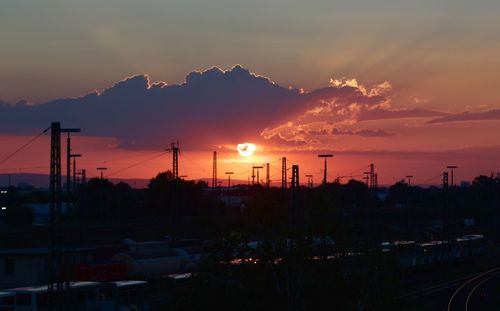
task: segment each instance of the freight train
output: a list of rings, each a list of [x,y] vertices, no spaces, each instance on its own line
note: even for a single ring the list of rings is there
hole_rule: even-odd
[[[389,252],[395,255],[401,268],[415,268],[435,265],[437,264],[461,261],[476,258],[484,253],[486,245],[486,241],[483,235],[479,234],[466,235],[452,240],[436,240],[418,243],[414,241],[402,241],[384,242],[380,245],[383,252]]]

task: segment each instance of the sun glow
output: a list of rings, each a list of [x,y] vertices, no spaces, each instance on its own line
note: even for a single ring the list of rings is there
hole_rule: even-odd
[[[256,145],[255,145],[251,143],[243,143],[237,145],[237,149],[239,154],[244,157],[249,157],[253,155],[256,149]]]

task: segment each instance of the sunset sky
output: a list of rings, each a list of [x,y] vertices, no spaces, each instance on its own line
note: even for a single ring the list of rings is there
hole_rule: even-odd
[[[97,175],[96,167],[106,165],[112,178],[148,178],[171,167],[171,155],[161,151],[179,139],[181,147],[180,173],[190,179],[211,178],[212,151],[219,151],[219,177],[225,181],[224,171],[235,171],[234,179],[247,180],[252,164],[270,163],[273,182],[279,182],[281,157],[286,156],[292,164],[300,164],[302,182],[305,174],[314,174],[314,182],[320,182],[322,163],[316,154],[327,152],[336,154],[330,162],[329,180],[339,176],[359,176],[374,162],[382,183],[391,184],[407,175],[414,175],[416,184],[437,184],[447,165],[458,165],[457,180],[469,180],[475,176],[500,170],[500,94],[497,89],[500,78],[500,0],[418,0],[352,0],[348,1],[322,0],[210,0],[85,0],[4,0],[0,4],[0,174],[25,172],[48,173],[49,155],[49,137],[44,136],[8,161],[1,161],[26,141],[49,126],[51,121],[60,121],[63,127],[81,127],[82,133],[74,136],[74,152],[84,154],[78,166],[88,169],[90,177]],[[236,150],[236,144],[250,141],[258,146],[253,157],[241,157]]]

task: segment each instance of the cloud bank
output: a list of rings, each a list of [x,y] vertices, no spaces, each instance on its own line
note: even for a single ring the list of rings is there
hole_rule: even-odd
[[[293,88],[282,87],[270,79],[251,72],[238,65],[228,70],[222,70],[216,67],[203,71],[193,71],[186,76],[184,83],[169,85],[163,82],[152,82],[147,75],[137,75],[129,77],[100,92],[92,92],[81,97],[58,99],[36,105],[22,102],[12,105],[0,101],[0,134],[27,134],[45,128],[53,121],[60,121],[63,127],[80,127],[85,135],[116,137],[121,142],[119,147],[132,148],[165,148],[171,141],[180,140],[187,147],[198,148],[249,141],[253,141],[277,147],[301,147],[328,143],[336,137],[360,137],[364,139],[389,139],[398,134],[372,125],[374,121],[382,122],[388,120],[423,119],[422,124],[435,124],[455,121],[500,119],[500,109],[479,113],[450,114],[421,108],[399,109],[392,106],[392,86],[388,81],[368,88],[362,85],[355,79],[332,79],[328,87],[309,91]]]
[[[500,120],[500,108],[495,110],[491,110],[480,112],[466,112],[457,114],[449,115],[433,119],[427,122],[427,124],[435,124],[451,122],[479,121],[494,120]]]

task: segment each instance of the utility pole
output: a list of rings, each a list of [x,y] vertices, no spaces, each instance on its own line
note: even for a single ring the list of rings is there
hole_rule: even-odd
[[[407,182],[407,183],[410,187],[411,185],[411,179],[415,177],[412,175],[407,175],[406,177],[405,175]]]
[[[73,194],[76,193],[77,186],[76,179],[77,172],[76,165],[76,158],[82,157],[82,155],[80,154],[70,154],[70,158],[74,159],[73,160],[73,187],[72,192]]]
[[[324,158],[324,170],[323,185],[326,185],[327,183],[327,158],[329,158],[333,157],[333,154],[321,154],[317,156],[320,158]]]
[[[442,176],[443,176],[442,185],[443,183],[443,191],[447,191],[449,186],[449,177],[448,172],[444,172]]]
[[[179,171],[178,158],[180,154],[179,141],[177,143],[171,142],[171,148],[165,150],[172,152],[172,176],[173,180],[172,187],[173,185],[172,202],[172,215],[171,220],[172,232],[173,244],[176,245],[178,237],[177,226],[177,217],[181,218],[180,217],[180,208],[179,185]]]
[[[308,187],[312,189],[313,187],[313,175],[307,174],[309,175],[305,175],[308,179]]]
[[[65,129],[60,129],[61,134],[62,133],[67,133],[67,169],[66,173],[67,177],[66,192],[68,196],[70,195],[71,191],[71,138],[70,134],[73,133],[77,133],[81,131],[79,128],[67,128]]]
[[[252,185],[255,185],[255,177],[257,177],[257,184],[260,184],[259,175],[259,169],[261,169],[264,167],[262,166],[252,166]],[[255,175],[255,171],[256,169],[256,174],[258,175]]]
[[[81,181],[82,185],[85,185],[86,183],[86,169],[82,169],[81,172]]]
[[[298,195],[300,183],[299,182],[299,165],[292,165],[292,178],[291,183],[290,202],[291,206],[290,211],[290,229],[291,233],[297,227],[299,219],[298,220],[299,210],[299,200]]]
[[[100,171],[100,178],[101,182],[103,181],[104,177],[103,172],[109,168],[106,167],[99,167],[95,168],[99,171]]]
[[[171,149],[173,157],[173,162],[172,160],[173,168],[172,172],[173,176],[173,179],[176,180],[179,178],[179,174],[178,157],[180,152],[179,147],[179,142],[176,143],[171,143]]]
[[[230,195],[231,193],[231,175],[235,173],[231,171],[227,172],[225,172],[228,178],[228,182],[227,199],[230,206],[232,202],[232,200]]]
[[[270,164],[268,163],[266,163],[266,181],[265,185],[267,189],[268,188],[270,187]]]
[[[369,172],[363,172],[364,177],[363,178],[365,183],[367,187],[369,187],[369,183],[370,177],[371,172],[367,171]]]
[[[59,271],[61,260],[61,237],[60,226],[61,204],[61,140],[60,142],[61,128],[59,122],[52,122],[51,127],[50,168],[50,243],[49,266],[48,301],[51,310],[55,310],[57,307],[61,307],[60,299],[61,299],[60,291],[62,286]]]
[[[235,173],[231,171],[229,172],[225,172],[225,173],[228,177],[228,191],[232,190],[231,189],[231,175]]]
[[[451,170],[451,188],[454,188],[455,187],[454,180],[454,169],[456,169],[459,167],[455,165],[450,165],[446,167]]]
[[[52,310],[56,308],[61,310],[67,305],[65,289],[69,289],[69,282],[65,282],[62,275],[62,271],[66,268],[63,251],[63,227],[61,221],[62,213],[61,190],[61,133],[67,133],[67,176],[66,194],[69,199],[71,191],[71,140],[70,133],[80,132],[79,128],[70,128],[62,129],[59,122],[52,122],[51,127],[51,145],[50,168],[50,206],[51,224],[49,266],[49,276],[48,293],[49,305]]]
[[[375,179],[374,164],[372,164],[374,163],[370,164],[370,179],[369,188],[372,189],[374,188],[375,184]]]
[[[291,187],[294,189],[298,189],[299,185],[299,166],[297,165],[292,165],[292,178]]]
[[[215,192],[217,185],[217,153],[215,150],[213,153],[213,168],[212,185],[212,192]]]
[[[445,223],[448,224],[448,217],[446,217],[448,210],[449,199],[448,195],[449,185],[449,173],[446,171],[444,171],[442,177],[443,198],[443,207],[441,213],[441,217],[443,228],[444,230],[445,226]],[[451,216],[450,219],[451,221]]]
[[[104,195],[103,191],[104,181],[104,177],[103,173],[106,169],[107,171],[107,167],[99,167],[95,168],[99,171],[100,171],[100,209],[98,213],[99,215],[103,212],[104,208]]]
[[[282,189],[286,189],[287,187],[287,168],[286,161],[287,161],[286,157],[282,157],[282,175],[281,179],[282,183]]]

